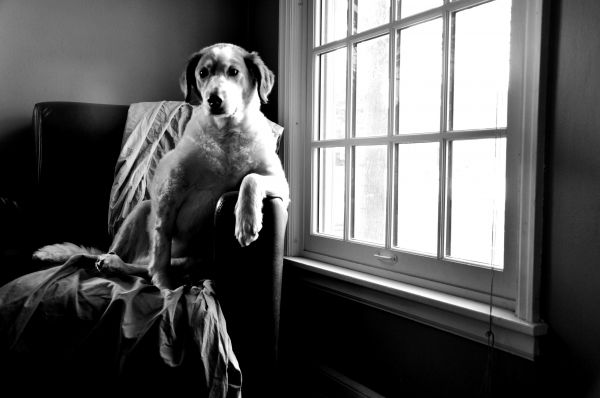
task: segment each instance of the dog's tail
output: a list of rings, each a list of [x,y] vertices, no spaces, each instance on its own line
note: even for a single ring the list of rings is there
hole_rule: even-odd
[[[98,249],[91,247],[80,246],[69,242],[49,245],[40,248],[33,253],[33,258],[41,261],[60,262],[66,262],[71,256],[79,254],[87,254],[96,255],[104,253]]]

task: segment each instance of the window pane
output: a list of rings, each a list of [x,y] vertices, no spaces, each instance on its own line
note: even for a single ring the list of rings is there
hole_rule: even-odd
[[[361,32],[388,23],[390,18],[390,0],[355,0],[355,6],[354,10],[355,14],[355,32]]]
[[[318,204],[312,207],[318,212],[315,215],[315,232],[338,237],[343,237],[344,221],[344,202],[345,180],[345,150],[342,146],[332,148],[322,148],[316,149],[314,154],[316,174],[317,178],[315,189],[316,193],[315,198]]]
[[[318,102],[318,111],[317,115],[318,127],[317,139],[323,140],[327,139],[344,138],[345,134],[346,106],[346,48],[342,48],[319,56],[317,60],[316,75]]]
[[[315,45],[321,45],[347,37],[348,24],[347,20],[348,10],[348,0],[321,0],[316,8],[317,20],[315,35]]]
[[[451,96],[453,113],[452,128],[458,130],[506,127],[510,44],[510,19],[511,4],[510,0],[498,0],[455,13],[454,26],[453,90]]]
[[[442,19],[437,19],[432,21],[401,30],[398,34],[398,57],[397,61],[398,69],[398,115],[397,123],[399,134],[405,134],[431,132],[438,132],[440,127],[442,67]]]
[[[381,244],[385,243],[387,175],[387,146],[381,145],[377,146],[362,146],[354,147],[353,167],[354,173],[353,177],[352,206],[353,221],[352,238],[357,240]]]
[[[505,188],[506,138],[457,141],[451,143],[450,179],[451,183],[448,206],[450,231],[449,236],[449,256],[457,259],[493,265],[501,268],[503,264],[504,248]]]
[[[360,137],[379,135],[386,135],[388,130],[389,76],[389,35],[380,37],[362,42],[356,45],[355,96],[355,136]]]
[[[395,246],[404,250],[419,252],[437,256],[439,199],[439,142],[430,143],[402,144],[397,146],[397,167],[396,230],[396,239]]]
[[[443,0],[397,0],[399,4],[398,8],[399,10],[399,18],[405,18],[412,15],[434,8],[438,7],[443,5]]]

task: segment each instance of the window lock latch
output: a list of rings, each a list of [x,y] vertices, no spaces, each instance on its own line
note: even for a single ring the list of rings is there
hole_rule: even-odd
[[[379,260],[389,262],[397,262],[397,257],[396,255],[392,255],[376,253],[373,256]]]

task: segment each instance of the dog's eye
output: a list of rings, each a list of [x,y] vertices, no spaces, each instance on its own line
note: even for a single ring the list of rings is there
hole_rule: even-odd
[[[232,76],[233,77],[238,75],[239,71],[235,68],[231,67],[228,71],[229,76]]]
[[[199,73],[200,78],[206,78],[208,75],[208,69],[206,68],[202,68]]]

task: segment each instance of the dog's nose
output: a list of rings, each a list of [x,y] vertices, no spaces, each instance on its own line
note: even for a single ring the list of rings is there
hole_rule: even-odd
[[[218,109],[220,108],[222,103],[222,99],[217,95],[215,94],[211,94],[208,99],[208,103],[211,109]]]

